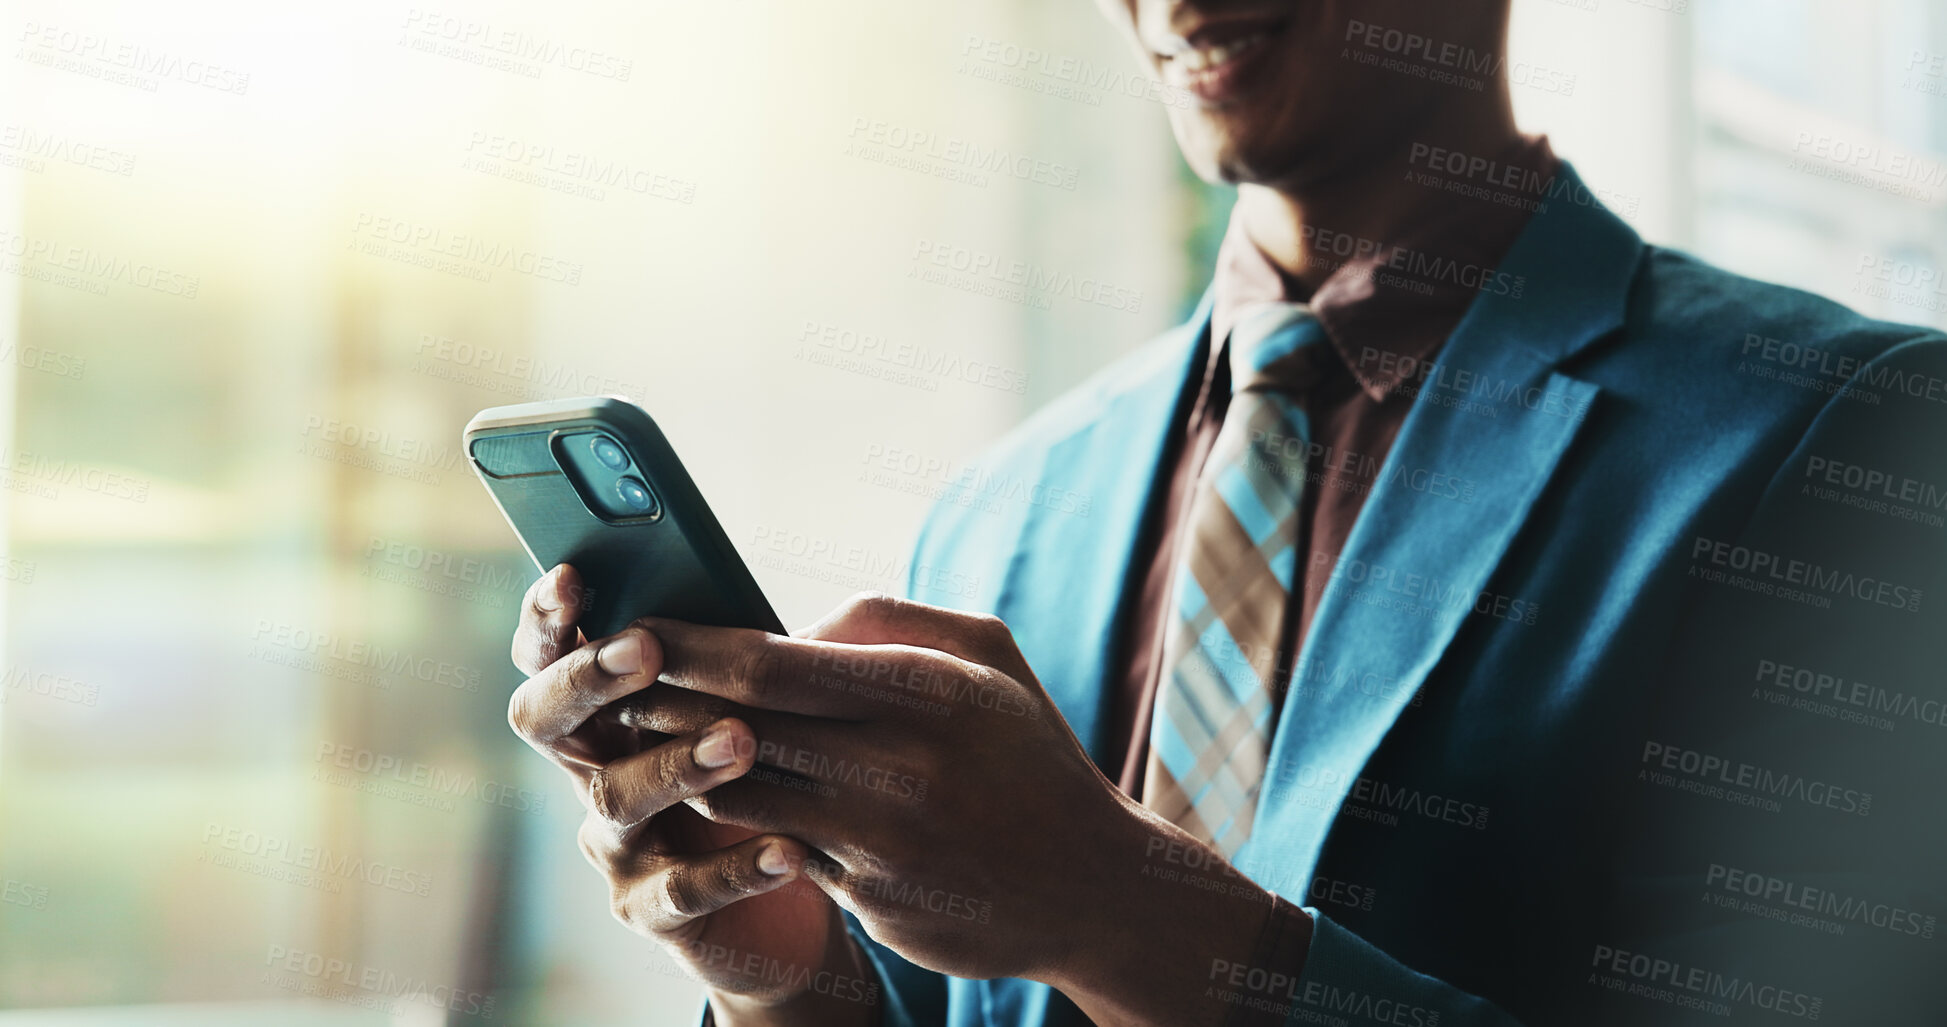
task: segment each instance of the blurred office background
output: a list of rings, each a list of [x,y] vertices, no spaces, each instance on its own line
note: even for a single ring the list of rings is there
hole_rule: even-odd
[[[507,637],[531,570],[457,452],[459,428],[481,406],[589,392],[630,394],[662,421],[788,623],[804,623],[857,589],[897,589],[927,496],[1024,414],[1181,316],[1199,294],[1229,199],[1186,175],[1166,133],[1163,102],[1085,0],[997,0],[978,4],[722,2],[412,5],[8,0],[0,81],[0,683],[0,1024],[684,1023],[698,995],[650,945],[609,920],[605,889],[575,849],[580,810],[563,779],[506,731]],[[1947,8],[1928,0],[1517,0],[1512,58],[1519,110],[1647,237],[1898,320],[1947,325],[1927,281],[1947,244]],[[1022,177],[960,164],[975,149],[1029,158]],[[952,266],[1014,267],[1054,288],[1017,288]]]

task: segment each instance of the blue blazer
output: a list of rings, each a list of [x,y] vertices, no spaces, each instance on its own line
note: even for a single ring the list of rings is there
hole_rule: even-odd
[[[1341,555],[1282,702],[1264,794],[1238,868],[1315,916],[1315,942],[1296,982],[1266,995],[1296,1024],[1495,1024],[1947,1023],[1947,938],[1935,937],[1935,917],[1947,913],[1945,611],[1947,607],[1947,341],[1933,331],[1870,320],[1812,294],[1747,280],[1651,245],[1600,205],[1555,201],[1534,216],[1501,266],[1520,288],[1482,294],[1440,352]],[[914,558],[913,598],[1000,615],[1077,735],[1100,762],[1115,655],[1124,648],[1138,548],[1159,496],[1159,464],[1210,346],[1208,297],[1190,320],[1029,419],[967,472],[926,521]],[[952,979],[917,968],[867,938],[884,983],[885,1023],[1049,1027],[1087,1022],[1064,997],[1033,981]],[[993,584],[977,600],[925,586],[944,567]]]

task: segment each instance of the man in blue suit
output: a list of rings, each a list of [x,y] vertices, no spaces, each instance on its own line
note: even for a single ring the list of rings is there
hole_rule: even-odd
[[[1211,291],[1189,321],[1030,419],[965,476],[922,531],[909,600],[862,596],[790,639],[645,618],[612,639],[581,639],[573,568],[557,568],[531,590],[513,655],[531,677],[509,709],[516,731],[567,769],[589,811],[580,844],[611,884],[616,916],[666,947],[708,985],[717,1024],[1318,1024],[1947,1023],[1937,918],[1947,912],[1947,822],[1935,790],[1947,779],[1947,459],[1947,347],[1935,332],[1867,320],[1820,298],[1739,278],[1642,241],[1511,116],[1504,60],[1506,2],[1101,0],[1159,78],[1195,99],[1170,111],[1187,160],[1240,195]],[[1001,583],[979,609],[935,583],[940,568]]]

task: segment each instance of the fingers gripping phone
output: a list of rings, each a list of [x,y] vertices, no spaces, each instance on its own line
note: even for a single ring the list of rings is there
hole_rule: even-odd
[[[488,408],[467,424],[462,442],[474,469],[539,569],[544,572],[561,563],[573,564],[586,589],[579,626],[590,640],[614,634],[639,616],[657,616],[714,626],[755,628],[783,635],[785,629],[662,433],[647,413],[626,399],[604,395]]]

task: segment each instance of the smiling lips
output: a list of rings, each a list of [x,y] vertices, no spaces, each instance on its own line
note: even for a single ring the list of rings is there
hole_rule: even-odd
[[[1275,25],[1243,33],[1228,34],[1221,37],[1212,34],[1194,42],[1178,37],[1167,52],[1158,51],[1165,82],[1192,92],[1206,103],[1215,104],[1236,98],[1242,91],[1244,76],[1258,61],[1265,49],[1265,43],[1283,29],[1284,25]]]

